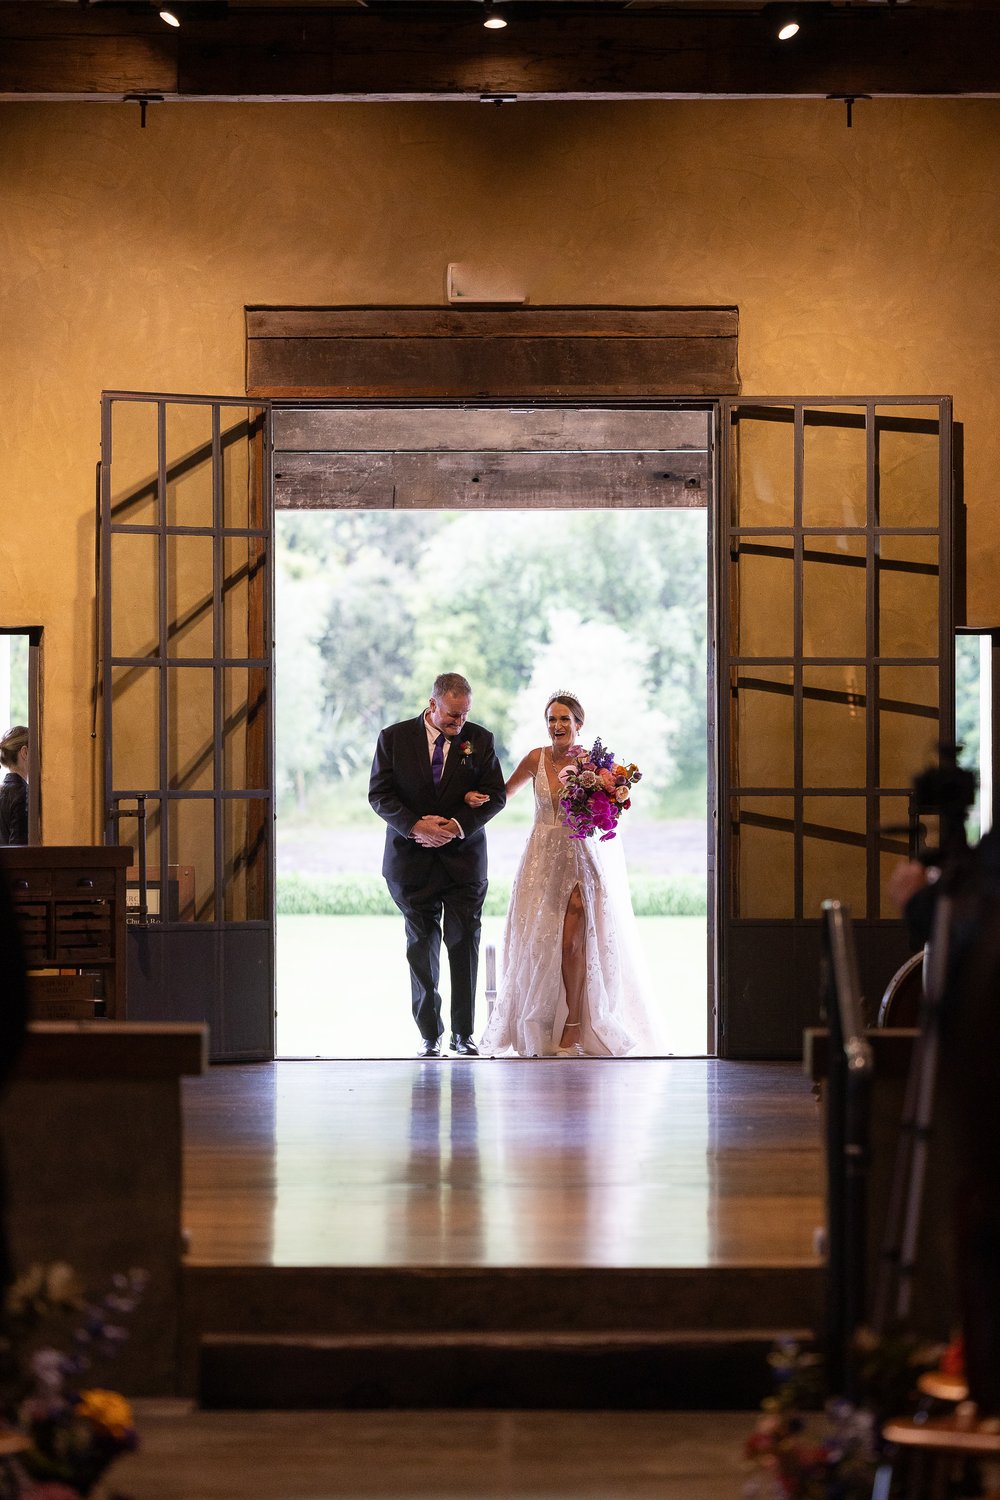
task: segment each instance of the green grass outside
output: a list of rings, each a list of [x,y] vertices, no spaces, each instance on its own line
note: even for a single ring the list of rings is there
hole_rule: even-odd
[[[388,916],[397,914],[382,876],[358,874],[301,875],[284,873],[277,878],[277,909],[279,916],[310,915],[333,917]],[[630,879],[633,907],[638,917],[705,917],[707,909],[707,892],[704,878],[694,875],[652,876],[633,874]],[[510,900],[510,881],[492,879],[483,914],[490,916],[504,916]]]

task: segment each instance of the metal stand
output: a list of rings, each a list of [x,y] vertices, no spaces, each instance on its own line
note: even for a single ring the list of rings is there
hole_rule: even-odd
[[[884,1334],[888,1327],[906,1319],[911,1313],[916,1259],[939,1058],[940,1020],[954,909],[952,896],[942,892],[936,905],[931,941],[928,945],[924,969],[924,993],[918,1035],[909,1072],[900,1129],[900,1136],[884,1230],[873,1314],[875,1334]]]
[[[866,1319],[866,1290],[868,1131],[872,1061],[871,1048],[865,1037],[865,1022],[849,908],[836,901],[825,901],[822,908],[827,982],[827,1017],[830,1034],[830,1055],[827,1100],[828,1265],[827,1300],[827,1366],[832,1389],[854,1399],[853,1380],[848,1353],[853,1333]]]

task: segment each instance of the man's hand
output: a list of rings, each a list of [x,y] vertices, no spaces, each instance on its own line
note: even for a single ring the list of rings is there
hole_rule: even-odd
[[[454,821],[435,815],[425,815],[416,822],[410,831],[410,836],[421,846],[427,848],[439,848],[452,841],[457,836]]]
[[[901,913],[913,895],[928,885],[928,872],[926,867],[917,860],[899,861],[891,872],[888,883],[888,893]]]

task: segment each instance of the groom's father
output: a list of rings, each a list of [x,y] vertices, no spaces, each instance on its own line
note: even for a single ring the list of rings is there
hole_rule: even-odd
[[[446,673],[435,679],[427,710],[416,718],[385,728],[379,736],[370,779],[369,802],[388,825],[382,871],[392,897],[404,916],[413,1013],[422,1040],[418,1056],[440,1058],[443,1029],[439,985],[441,932],[448,952],[451,981],[451,1050],[462,1056],[478,1056],[474,1040],[474,1009],[482,910],[487,888],[487,856],[484,824],[505,806],[506,794],[492,734],[467,719],[473,697],[469,682],[457,673]],[[472,791],[489,798],[479,806],[469,806],[464,799]]]

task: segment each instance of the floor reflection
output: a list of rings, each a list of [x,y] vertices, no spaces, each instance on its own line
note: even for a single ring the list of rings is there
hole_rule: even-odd
[[[274,1265],[696,1266],[771,1261],[813,1263],[812,1234],[821,1217],[818,1117],[806,1081],[794,1066],[647,1060],[458,1061],[442,1062],[282,1063],[274,1065],[274,1192],[267,1206]]]

